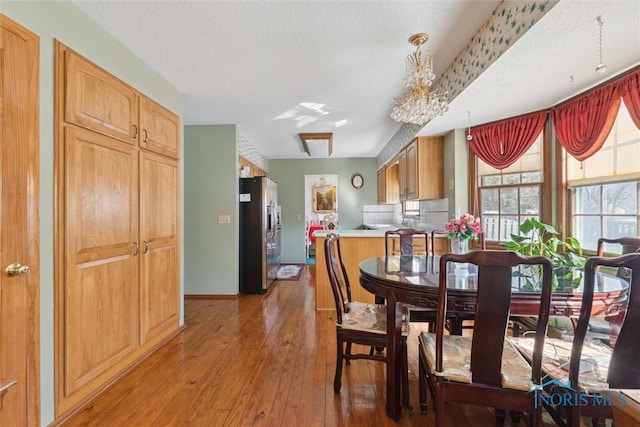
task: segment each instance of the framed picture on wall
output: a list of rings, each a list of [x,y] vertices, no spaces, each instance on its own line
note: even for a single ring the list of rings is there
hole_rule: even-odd
[[[313,195],[313,212],[320,213],[331,213],[336,212],[337,198],[337,187],[334,185],[314,185],[312,193]]]

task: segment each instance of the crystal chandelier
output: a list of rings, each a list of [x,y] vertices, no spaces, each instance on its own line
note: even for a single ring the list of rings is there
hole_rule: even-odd
[[[447,93],[442,93],[437,90],[430,89],[435,78],[432,54],[428,51],[422,56],[421,47],[430,37],[425,33],[419,33],[411,36],[408,41],[416,47],[415,51],[406,57],[406,73],[404,81],[406,87],[410,88],[404,95],[395,102],[390,116],[394,121],[423,125],[435,117],[441,115],[448,110]]]

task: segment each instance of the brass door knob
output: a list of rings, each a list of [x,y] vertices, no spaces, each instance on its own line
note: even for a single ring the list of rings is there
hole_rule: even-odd
[[[30,270],[30,267],[26,265],[22,265],[18,263],[12,263],[6,267],[5,272],[7,276],[11,277],[19,275],[25,275],[29,274]]]

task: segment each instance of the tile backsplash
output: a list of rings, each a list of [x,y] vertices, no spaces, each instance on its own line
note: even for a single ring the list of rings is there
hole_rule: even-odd
[[[448,199],[429,200],[424,200],[420,201],[420,221],[424,223],[434,224],[443,226],[451,219],[448,210]]]
[[[402,218],[402,204],[388,205],[363,205],[363,224],[402,224],[413,228],[444,229],[444,224],[450,220],[451,216],[448,211],[448,199],[439,199],[435,200],[421,200],[419,204],[419,217]]]

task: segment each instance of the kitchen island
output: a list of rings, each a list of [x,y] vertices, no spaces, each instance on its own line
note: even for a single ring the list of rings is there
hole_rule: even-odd
[[[372,230],[318,230],[314,232],[316,239],[316,282],[315,301],[317,310],[335,309],[335,303],[327,271],[324,250],[324,244],[327,234],[333,232],[340,235],[341,244],[343,257],[352,290],[352,299],[363,302],[374,303],[374,295],[362,288],[359,282],[359,263],[364,259],[385,254],[385,231],[391,228]],[[449,245],[445,235],[436,235],[435,243],[436,253],[443,253]]]

